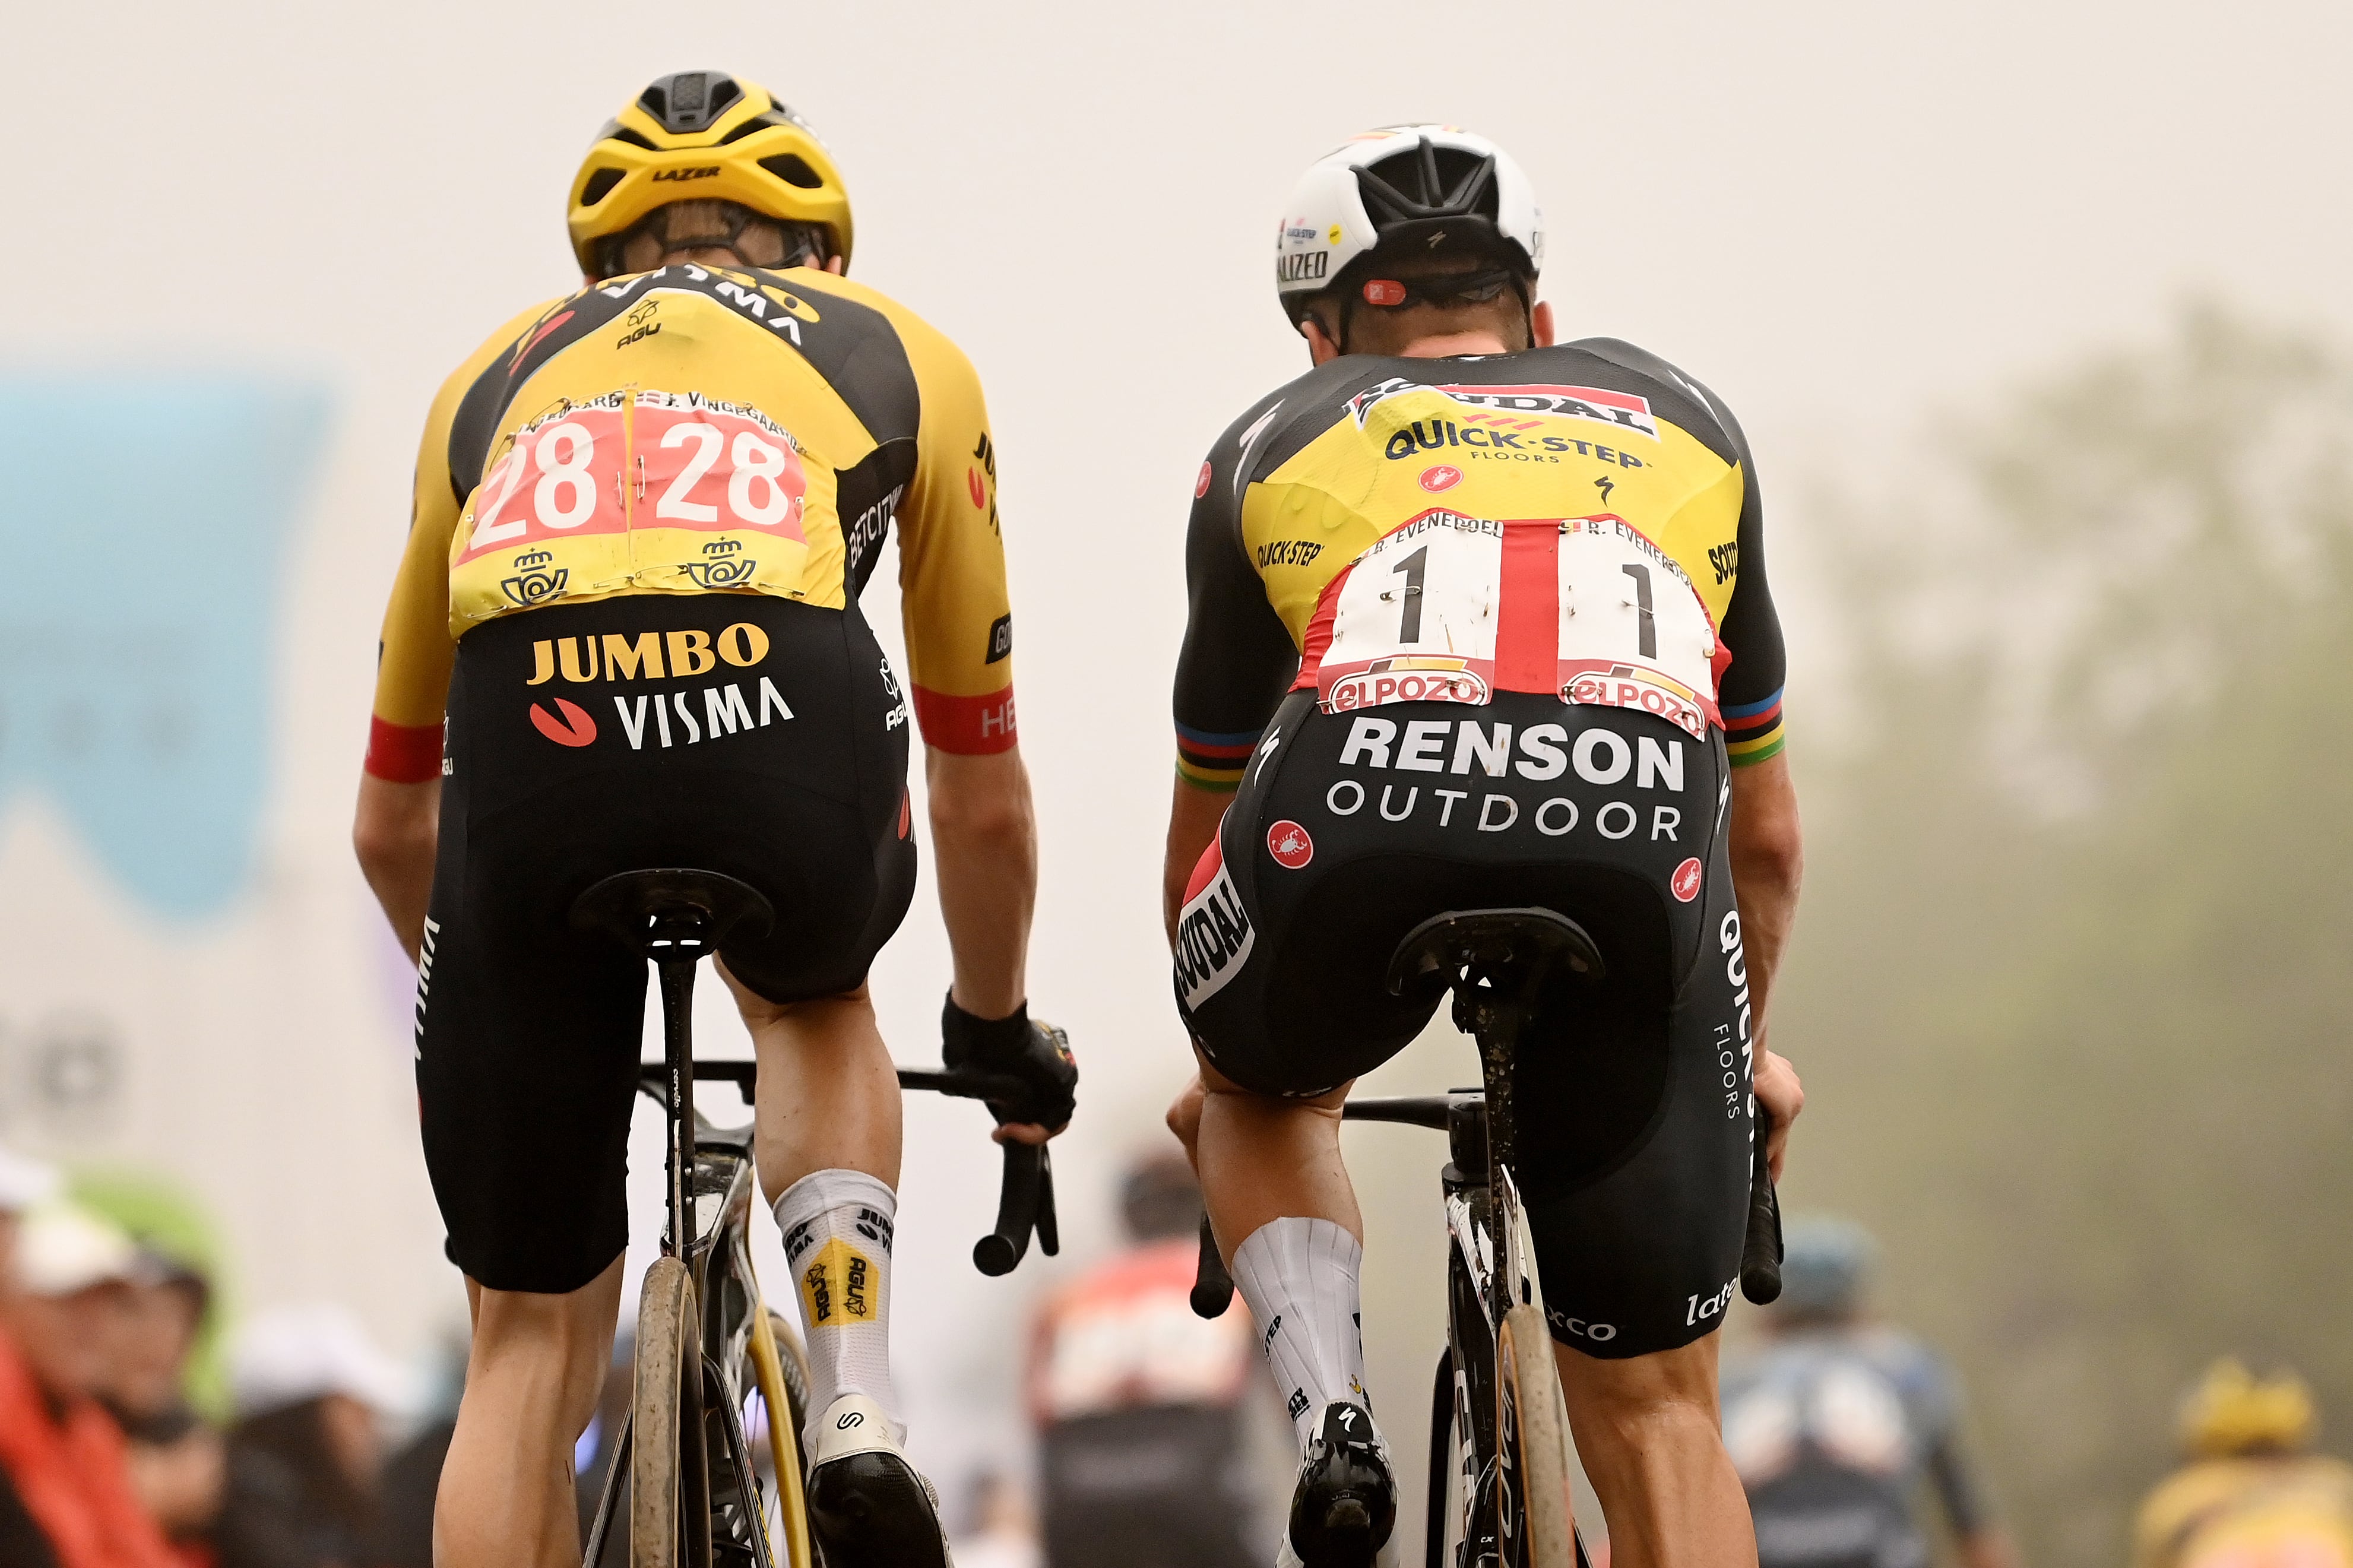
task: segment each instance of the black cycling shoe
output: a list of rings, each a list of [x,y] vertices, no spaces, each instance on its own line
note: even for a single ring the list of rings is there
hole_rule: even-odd
[[[1336,1400],[1326,1406],[1303,1459],[1277,1568],[1375,1568],[1394,1531],[1397,1511],[1395,1479],[1386,1447],[1375,1430],[1369,1412],[1361,1405]]]
[[[819,1421],[807,1489],[807,1517],[828,1568],[952,1568],[948,1547],[939,1523],[937,1500],[928,1481],[907,1461],[891,1435],[889,1420],[874,1401],[851,1394],[836,1400]]]

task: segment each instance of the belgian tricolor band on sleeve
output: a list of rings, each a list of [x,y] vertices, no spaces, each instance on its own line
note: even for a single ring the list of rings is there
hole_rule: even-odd
[[[1782,689],[1777,689],[1762,700],[1744,705],[1724,705],[1721,710],[1725,727],[1726,748],[1730,763],[1736,767],[1757,764],[1768,760],[1782,751],[1786,737],[1782,719]]]
[[[1238,789],[1249,760],[1257,746],[1262,731],[1255,731],[1223,733],[1198,731],[1180,724],[1177,728],[1177,775],[1197,787],[1220,793],[1230,793]]]

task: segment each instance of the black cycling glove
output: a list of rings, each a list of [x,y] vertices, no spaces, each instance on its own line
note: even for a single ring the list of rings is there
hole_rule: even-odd
[[[942,1019],[944,1064],[951,1071],[971,1070],[1001,1074],[1019,1079],[1027,1090],[1018,1100],[990,1100],[987,1105],[1000,1125],[1010,1122],[1035,1123],[1055,1131],[1066,1125],[1074,1110],[1078,1071],[1064,1031],[1054,1026],[1031,1022],[1025,1004],[1005,1019],[984,1020],[957,1006],[951,994],[945,1001]]]

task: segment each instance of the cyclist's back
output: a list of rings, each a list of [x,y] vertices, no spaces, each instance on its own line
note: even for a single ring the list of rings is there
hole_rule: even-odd
[[[1796,818],[1780,749],[1781,637],[1764,573],[1761,509],[1745,436],[1721,400],[1660,358],[1613,339],[1553,344],[1551,305],[1535,300],[1543,230],[1526,179],[1492,142],[1457,127],[1409,126],[1356,136],[1303,176],[1279,232],[1277,289],[1316,366],[1236,418],[1198,472],[1187,543],[1189,618],[1174,686],[1179,767],[1165,871],[1178,1004],[1205,1073],[1171,1122],[1198,1144],[1204,1191],[1305,1449],[1286,1547],[1313,1568],[1356,1568],[1390,1536],[1395,1486],[1364,1406],[1356,1308],[1361,1223],[1338,1163],[1332,1116],[1351,1080],[1391,1058],[1427,1025],[1437,998],[1391,995],[1384,979],[1393,951],[1416,924],[1451,909],[1536,906],[1571,917],[1600,942],[1607,976],[1551,986],[1533,1044],[1517,1057],[1519,1177],[1556,1337],[1576,1351],[1570,1415],[1621,1430],[1613,1401],[1651,1381],[1643,1420],[1672,1427],[1673,1441],[1599,1445],[1588,1461],[1606,1508],[1656,1520],[1648,1494],[1676,1464],[1704,1470],[1705,1501],[1679,1500],[1676,1552],[1729,1558],[1746,1547],[1746,1512],[1715,1434],[1712,1334],[1730,1300],[1746,1222],[1755,1028],[1795,895]]]
[[[2308,1390],[2292,1372],[2259,1380],[2234,1360],[2217,1363],[2183,1403],[2179,1429],[2189,1460],[2149,1494],[2136,1517],[2134,1568],[2353,1568],[2353,1468],[2336,1458],[2305,1451],[2318,1430],[2317,1412]]]
[[[607,875],[691,866],[749,882],[775,906],[773,929],[729,936],[720,955],[758,1053],[759,1172],[797,1274],[810,1355],[809,1517],[833,1568],[944,1568],[934,1500],[902,1452],[887,1335],[901,1133],[897,1083],[863,984],[870,963],[907,911],[916,865],[906,773],[911,728],[926,739],[942,899],[957,970],[942,1020],[948,1064],[1013,1074],[1036,1092],[992,1107],[1029,1142],[1067,1121],[1076,1068],[1026,1014],[1026,942],[1036,874],[1033,819],[1014,733],[1008,616],[991,447],[977,378],[954,345],[893,300],[839,276],[849,253],[849,208],[825,148],[788,108],[723,72],[681,72],[649,85],[594,142],[573,187],[570,229],[589,287],[514,318],[471,356],[437,398],[419,458],[411,537],[387,615],[356,839],[372,884],[419,965],[416,1047],[424,1149],[454,1258],[476,1288],[474,1355],[439,1497],[436,1552],[454,1568],[562,1560],[575,1531],[565,1458],[594,1406],[620,1290],[626,1146],[640,1037],[646,966],[630,948],[571,925],[572,900]],[[893,526],[900,539],[909,681],[902,688],[857,603]]]
[[[1982,1496],[1959,1442],[1957,1405],[1947,1370],[1924,1344],[1883,1327],[1824,1325],[1780,1335],[1754,1354],[1727,1361],[1723,1389],[1725,1443],[1748,1494],[1762,1568],[1925,1568],[1933,1552],[1915,1503],[1924,1486],[1933,1489],[1957,1537],[1973,1537],[1989,1523]]]
[[[1245,1568],[1262,1560],[1263,1543],[1255,1538],[1256,1492],[1243,1462],[1265,1387],[1253,1363],[1250,1331],[1240,1313],[1200,1319],[1188,1303],[1198,1264],[1198,1186],[1172,1150],[1172,1160],[1149,1162],[1128,1175],[1121,1205],[1135,1244],[1056,1291],[1040,1311],[1032,1341],[1028,1394],[1039,1440],[1039,1497],[1046,1568]]]

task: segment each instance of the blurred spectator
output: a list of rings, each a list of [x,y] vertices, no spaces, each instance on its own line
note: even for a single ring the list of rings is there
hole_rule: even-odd
[[[381,1479],[377,1527],[370,1559],[372,1568],[433,1568],[432,1530],[439,1478],[454,1432],[456,1412],[463,1386],[469,1346],[461,1335],[444,1341],[433,1389],[424,1402],[422,1417],[415,1433],[390,1457]]]
[[[26,1209],[27,1203],[56,1185],[53,1179],[13,1158],[0,1154],[0,1242],[9,1246],[11,1268],[0,1286],[0,1563],[10,1568],[177,1568],[178,1561],[134,1490],[121,1432],[95,1398],[123,1334],[126,1295],[139,1259],[130,1238],[99,1217],[55,1201]]]
[[[231,1381],[239,1417],[228,1438],[228,1490],[216,1534],[220,1568],[370,1568],[370,1538],[376,1518],[383,1453],[382,1417],[406,1405],[406,1379],[345,1310],[324,1304],[274,1310],[257,1318],[239,1333],[231,1352]]]
[[[2154,1490],[2139,1510],[2135,1531],[2134,1568],[2231,1568],[2278,1564],[2302,1568],[2353,1568],[2353,1466],[2306,1451],[2317,1433],[2318,1418],[2309,1390],[2292,1371],[2259,1381],[2234,1359],[2217,1362],[2182,1404],[2179,1426],[2188,1462]]]
[[[955,1540],[951,1554],[955,1568],[1039,1568],[1040,1558],[1037,1523],[1020,1479],[1008,1470],[990,1469],[976,1475],[971,1490],[972,1514],[968,1529]]]
[[[113,1222],[153,1258],[159,1281],[181,1281],[201,1310],[183,1354],[176,1392],[201,1416],[216,1427],[231,1415],[222,1331],[227,1302],[223,1287],[223,1247],[212,1218],[184,1180],[136,1169],[76,1170],[67,1190],[72,1202]]]
[[[1039,1500],[1047,1568],[1255,1568],[1264,1561],[1271,1529],[1259,1529],[1257,1487],[1247,1449],[1256,1359],[1248,1313],[1230,1310],[1216,1320],[1201,1320],[1190,1310],[1201,1210],[1199,1190],[1179,1150],[1140,1162],[1123,1185],[1123,1214],[1134,1245],[1050,1297],[1034,1329],[1028,1397],[1039,1436]]]
[[[1962,1441],[1957,1385],[1943,1361],[1919,1341],[1865,1318],[1861,1308],[1874,1248],[1867,1233],[1846,1222],[1817,1218],[1788,1226],[1780,1301],[1761,1315],[1763,1342],[1746,1354],[1727,1357],[1722,1378],[1725,1442],[1749,1495],[1762,1568],[1926,1568],[1932,1559],[1928,1531],[1915,1506],[1924,1480],[1936,1491],[1965,1568],[2010,1568],[2018,1560],[2007,1531],[1992,1518]]]
[[[209,1563],[208,1533],[220,1510],[226,1476],[226,1450],[220,1435],[193,1411],[184,1393],[187,1365],[209,1302],[209,1285],[195,1270],[143,1248],[124,1291],[114,1349],[98,1395],[125,1433],[132,1480],[144,1506],[190,1563]]]

